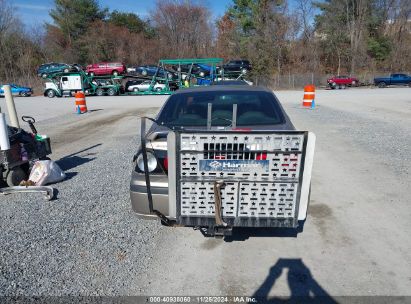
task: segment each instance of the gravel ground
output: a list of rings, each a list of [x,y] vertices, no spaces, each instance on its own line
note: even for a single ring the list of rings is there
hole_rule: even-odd
[[[297,128],[315,131],[317,140],[309,215],[302,234],[273,231],[237,231],[230,240],[205,239],[199,232],[184,228],[166,228],[156,222],[137,219],[131,211],[128,190],[132,156],[138,141],[138,116],[155,114],[165,97],[88,98],[90,114],[79,116],[72,114],[73,108],[71,99],[19,98],[16,102],[22,115],[29,113],[39,119],[38,130],[51,136],[53,140],[53,157],[67,173],[68,179],[55,185],[58,190],[58,199],[47,203],[39,195],[27,194],[0,197],[0,295],[257,295],[266,297],[313,294],[325,297],[384,295],[411,295],[409,287],[411,280],[411,247],[409,235],[411,210],[409,185],[411,181],[409,173],[411,96],[409,88],[391,89],[357,89],[317,92],[317,109],[301,110],[302,91],[283,91],[277,93]]]
[[[129,200],[129,179],[132,166],[131,158],[137,147],[138,133],[138,117],[144,115],[154,115],[157,109],[136,110],[132,112],[106,108],[105,111],[96,111],[82,116],[70,115],[58,116],[51,119],[40,119],[37,128],[41,133],[48,133],[52,137],[53,157],[67,174],[67,179],[63,182],[53,185],[58,191],[58,199],[48,202],[43,200],[40,194],[18,194],[0,198],[0,291],[0,295],[101,295],[140,294],[139,288],[134,279],[140,277],[141,273],[148,271],[146,261],[150,260],[151,254],[155,249],[160,225],[154,221],[139,221],[131,211]]]

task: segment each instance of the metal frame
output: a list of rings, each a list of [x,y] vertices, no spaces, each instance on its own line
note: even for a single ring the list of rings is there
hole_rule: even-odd
[[[182,64],[190,64],[190,69],[186,76],[189,80],[193,77],[192,70],[194,64],[206,64],[211,66],[210,75],[209,77],[201,77],[195,76],[195,78],[200,79],[206,79],[212,81],[218,76],[216,70],[217,65],[222,64],[224,60],[221,58],[185,58],[181,59],[163,59],[159,60],[158,67],[158,71],[160,67],[165,69],[165,65],[178,65],[180,68]],[[186,88],[182,80],[181,67],[177,73],[178,77],[178,84],[180,89]],[[153,80],[154,82],[154,77]]]
[[[198,151],[190,150],[179,150],[181,143],[181,136],[185,134],[197,134],[200,136],[206,134],[216,135],[239,134],[261,134],[274,136],[279,135],[303,135],[304,140],[302,150],[297,154],[301,154],[301,160],[299,170],[298,181],[292,181],[292,183],[297,184],[296,200],[293,217],[279,218],[261,218],[257,217],[253,218],[227,217],[223,218],[224,222],[231,226],[264,227],[297,227],[298,225],[301,195],[301,191],[304,174],[305,162],[305,158],[309,132],[303,131],[256,131],[248,132],[226,131],[217,131],[213,132],[205,130],[197,130],[195,131],[183,130],[174,131],[169,142],[169,151],[175,147],[177,150],[171,155],[175,155],[175,160],[169,160],[169,164],[175,161],[175,172],[172,172],[169,167],[169,179],[176,178],[174,185],[175,189],[176,198],[170,197],[170,214],[174,213],[171,209],[175,209],[177,223],[186,226],[217,227],[217,218],[207,217],[185,217],[180,214],[181,207],[180,184],[187,181],[198,182],[215,182],[221,178],[202,178],[190,176],[186,178],[181,178],[181,153],[188,152],[195,154],[204,154],[203,150]],[[255,183],[277,183],[281,184],[290,183],[290,181],[279,179],[278,180],[260,181],[255,181]],[[241,183],[247,180],[237,178],[226,179],[223,182]],[[206,152],[217,152],[221,153],[233,152],[230,150],[219,150]],[[262,151],[256,150],[255,153],[275,153],[275,151]],[[290,151],[288,152],[280,152],[283,154],[296,154],[296,151]]]
[[[27,186],[29,187],[23,186],[13,186],[15,187],[0,188],[0,194],[6,195],[18,193],[41,193],[43,194],[45,199],[48,200],[52,200],[54,196],[54,190],[52,187],[46,186]]]

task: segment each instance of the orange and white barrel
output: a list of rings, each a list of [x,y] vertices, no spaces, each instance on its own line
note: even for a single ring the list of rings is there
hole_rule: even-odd
[[[315,96],[315,86],[313,85],[306,85],[304,88],[304,94],[302,107],[312,107],[312,103],[314,102]]]
[[[85,96],[84,92],[80,91],[75,93],[75,102],[76,112],[82,114],[87,112],[87,108]]]

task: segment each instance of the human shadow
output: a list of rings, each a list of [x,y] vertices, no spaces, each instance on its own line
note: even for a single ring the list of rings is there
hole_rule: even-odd
[[[97,147],[103,145],[101,144],[97,144],[81,150],[66,156],[56,161],[56,162],[63,171],[66,171],[82,165],[96,159],[96,157],[86,157],[96,155],[96,153],[86,153],[82,156],[78,156],[78,154],[83,153]],[[70,176],[71,179],[75,174]]]
[[[301,259],[292,259],[280,258],[275,265],[272,266],[267,277],[260,287],[254,292],[253,296],[256,300],[257,303],[319,303],[332,304],[337,303],[320,285],[313,277],[308,267],[303,263]],[[269,293],[272,288],[285,269],[288,269],[287,278],[288,285],[291,292],[291,296],[287,298],[283,297],[269,297]]]
[[[244,241],[252,237],[281,237],[296,238],[299,233],[303,232],[304,226],[305,221],[299,221],[297,228],[282,228],[260,227],[256,228],[244,227],[237,227],[233,228],[232,235],[224,237],[224,241],[227,242],[240,241]]]

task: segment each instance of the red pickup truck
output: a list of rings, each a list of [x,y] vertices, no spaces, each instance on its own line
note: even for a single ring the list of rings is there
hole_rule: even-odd
[[[97,75],[112,75],[117,76],[126,72],[126,67],[123,63],[117,62],[101,62],[99,63],[91,64],[86,67],[86,72],[90,75],[92,76]]]
[[[333,89],[338,88],[344,88],[347,86],[357,86],[359,85],[359,81],[357,78],[348,76],[335,76],[333,77],[328,79],[327,82],[330,87],[331,88]]]

